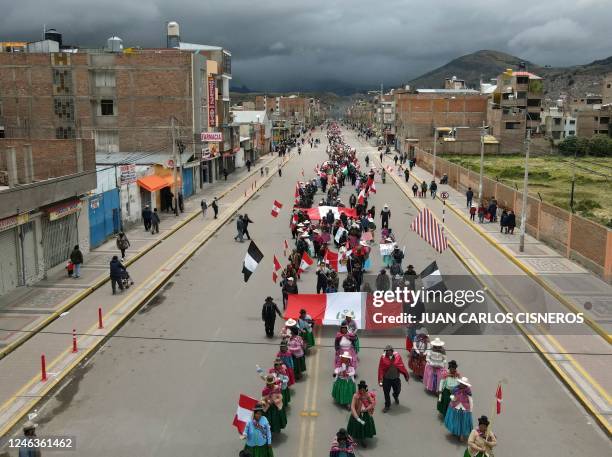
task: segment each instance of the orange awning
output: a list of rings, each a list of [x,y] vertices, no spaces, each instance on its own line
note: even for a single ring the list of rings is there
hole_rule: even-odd
[[[163,188],[171,185],[173,181],[172,180],[172,176],[169,176],[170,180],[170,184],[166,178],[155,175],[149,175],[151,176],[146,176],[137,180],[138,185],[142,187],[150,192],[153,192]]]

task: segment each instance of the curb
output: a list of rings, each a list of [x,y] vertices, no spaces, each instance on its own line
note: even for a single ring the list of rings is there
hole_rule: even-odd
[[[591,402],[582,393],[575,384],[556,364],[554,360],[547,356],[541,346],[525,329],[522,324],[515,323],[516,326],[527,340],[530,345],[564,385],[574,396],[579,402],[597,422],[601,429],[606,433],[608,437],[612,436],[612,427],[601,412],[596,411]],[[480,284],[485,289],[487,293],[498,305],[502,309],[506,312],[510,312],[510,310],[482,280],[479,275],[462,257],[455,246],[449,242],[449,247],[453,253],[457,258]],[[397,181],[400,179],[391,173],[393,181],[408,198],[409,202],[417,209],[419,209],[412,200],[407,190]],[[434,215],[437,220],[438,218]]]
[[[13,419],[0,429],[0,437],[4,436],[13,429],[18,422],[22,420],[29,411],[44,399],[70,375],[76,366],[92,355],[107,341],[145,304],[157,293],[188,260],[209,241],[211,237],[221,229],[233,216],[241,208],[275,176],[274,172],[265,177],[259,186],[243,201],[234,202],[236,206],[218,219],[216,225],[208,229],[203,229],[200,233],[209,230],[209,234],[190,251],[180,263],[167,273],[163,279],[142,298],[134,304],[132,308],[122,316],[108,329],[107,333],[91,346],[83,351],[69,364],[62,371],[57,377],[48,380],[47,386],[18,412]],[[231,188],[221,194],[224,196],[252,175],[249,175]],[[48,368],[52,367],[59,359],[65,355],[66,351],[49,363]],[[279,165],[281,169],[293,158],[293,153]],[[33,384],[40,377],[37,375],[25,385]],[[196,212],[194,217],[200,213]]]
[[[56,320],[62,314],[71,309],[102,286],[110,281],[110,277],[106,276],[97,281],[86,289],[82,291],[72,298],[33,328],[27,331],[23,337],[8,345],[0,351],[0,361],[10,354],[47,326]],[[148,253],[164,241],[197,217],[201,213],[199,210],[194,212],[165,234],[141,251],[136,254],[123,264],[127,267],[132,264]],[[231,186],[220,193],[217,197],[219,200],[257,173],[257,170],[253,172],[242,178]],[[268,161],[260,166],[264,166],[275,160],[274,156]]]
[[[450,204],[447,204],[446,207],[451,209],[454,213],[463,219],[474,230],[506,257],[535,281],[557,300],[567,307],[571,311],[575,313],[583,312],[572,302],[555,290],[544,280],[540,278],[538,274],[518,259],[504,247],[503,247],[483,229],[476,225],[472,224],[465,214]],[[589,327],[603,338],[608,344],[612,344],[612,336],[585,314],[585,321]],[[422,182],[423,180],[410,173],[416,182]],[[435,199],[442,201],[438,194]]]

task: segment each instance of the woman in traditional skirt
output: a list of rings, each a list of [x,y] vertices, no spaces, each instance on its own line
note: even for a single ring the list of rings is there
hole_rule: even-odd
[[[444,419],[446,414],[452,392],[458,384],[458,380],[462,377],[457,370],[457,363],[455,360],[451,360],[448,364],[448,370],[442,377],[438,389],[438,396],[437,409]]]
[[[360,347],[359,338],[357,334],[358,327],[356,321],[354,320],[355,316],[354,311],[348,310],[344,315],[344,319],[341,323],[341,325],[346,325],[349,333],[354,336],[353,345],[356,353],[359,353]]]
[[[305,356],[304,352],[305,346],[304,340],[299,336],[299,331],[297,327],[291,327],[291,336],[288,343],[288,348],[292,355],[293,359],[295,378],[297,380],[301,379],[302,373],[306,371],[306,365]]]
[[[291,328],[296,327],[297,327],[298,323],[295,319],[290,318],[285,321],[285,324],[283,328],[280,333],[281,333],[281,338],[285,339],[289,339],[291,336]]]
[[[280,349],[276,356],[285,365],[288,377],[289,377],[288,386],[292,386],[295,382],[295,377],[294,368],[293,357],[291,353],[288,349],[288,345],[287,340],[283,339],[280,345]]]
[[[282,388],[282,384],[280,380],[273,375],[270,374],[266,376],[266,385],[262,391],[262,402],[264,410],[264,414],[269,421],[270,427],[272,433],[278,433],[286,427],[287,421],[286,411],[283,407]]]
[[[340,325],[340,331],[336,334],[335,343],[336,356],[334,360],[334,368],[335,368],[339,360],[341,354],[347,351],[349,352],[352,358],[352,364],[356,371],[358,367],[358,358],[356,350],[354,345],[356,336],[348,332],[348,325]]]
[[[313,332],[313,320],[311,316],[307,314],[306,309],[301,309],[299,317],[297,323],[300,334],[306,343],[308,348],[314,347],[315,343],[315,340]]]
[[[353,396],[351,407],[351,413],[348,424],[347,429],[350,436],[359,441],[362,447],[367,447],[365,440],[376,435],[376,427],[372,416],[373,414],[376,402],[375,394],[368,391],[368,387],[365,381],[361,381],[358,386],[358,390]]]
[[[471,389],[471,385],[467,377],[463,377],[458,380],[458,384],[453,391],[450,398],[450,402],[445,417],[444,424],[450,433],[458,437],[462,441],[469,436],[472,430],[473,426],[472,414],[473,404]]]
[[[246,440],[246,444],[244,450],[248,452],[251,457],[274,457],[272,446],[272,436],[270,426],[267,418],[263,416],[263,409],[261,405],[258,405],[254,408],[253,417],[246,425],[242,435],[241,434],[241,439]]]
[[[349,407],[356,391],[356,387],[354,379],[355,375],[355,369],[352,365],[352,357],[348,351],[342,353],[334,371],[335,382],[333,383],[332,396],[339,405]]]
[[[393,265],[394,261],[392,256],[391,254],[393,249],[391,249],[388,254],[386,254],[382,256],[383,264],[384,267],[389,268]],[[387,238],[383,237],[381,243],[388,244],[392,244],[394,249],[395,247],[395,243],[393,239],[391,238]]]
[[[433,393],[438,393],[438,389],[441,379],[446,373],[446,354],[444,348],[445,342],[436,337],[431,343],[431,348],[426,355],[426,365],[424,370],[423,383],[427,391]]]
[[[335,439],[332,442],[330,450],[329,457],[355,457],[354,448],[354,442],[352,438],[348,433],[346,429],[342,428],[337,432]]]
[[[481,416],[478,420],[478,426],[476,429],[472,430],[468,438],[468,445],[466,450],[464,453],[464,457],[487,457],[492,454],[492,448],[496,446],[497,442],[495,436],[489,427],[489,421],[487,416]]]
[[[415,377],[422,379],[423,378],[426,361],[426,354],[428,349],[430,349],[428,331],[423,327],[416,331],[416,335],[409,360],[409,366]]]
[[[288,372],[287,368],[281,359],[277,358],[274,362],[274,367],[269,369],[269,374],[275,375],[279,379],[281,380],[282,384],[281,386],[282,390],[283,406],[286,407],[290,403],[291,397],[291,392],[289,388],[289,379]]]

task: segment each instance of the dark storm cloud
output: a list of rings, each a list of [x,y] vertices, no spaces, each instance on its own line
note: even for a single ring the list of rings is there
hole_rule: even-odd
[[[609,25],[610,0],[516,0],[512,2],[493,0],[385,0],[295,1],[265,0],[258,3],[251,0],[168,0],[114,0],[99,2],[84,0],[21,0],[3,5],[3,13],[0,17],[0,40],[36,40],[40,35],[44,24],[62,31],[67,42],[83,46],[102,46],[108,36],[116,34],[122,37],[126,46],[160,47],[165,45],[164,22],[171,20],[179,21],[182,41],[221,45],[232,50],[235,80],[250,87],[265,89],[309,88],[321,81],[338,81],[357,86],[374,86],[383,81],[388,84],[406,81],[461,55],[481,49],[493,49],[507,52],[540,64],[565,65],[584,63],[611,55],[612,29]]]

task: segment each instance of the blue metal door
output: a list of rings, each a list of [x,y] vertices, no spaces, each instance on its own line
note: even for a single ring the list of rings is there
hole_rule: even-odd
[[[120,230],[120,208],[119,189],[113,189],[94,196],[90,198],[89,205],[90,241],[91,248],[94,248],[102,244],[112,235],[116,233]]]
[[[193,168],[184,168],[182,171],[183,193],[184,199],[194,194],[193,183]]]

